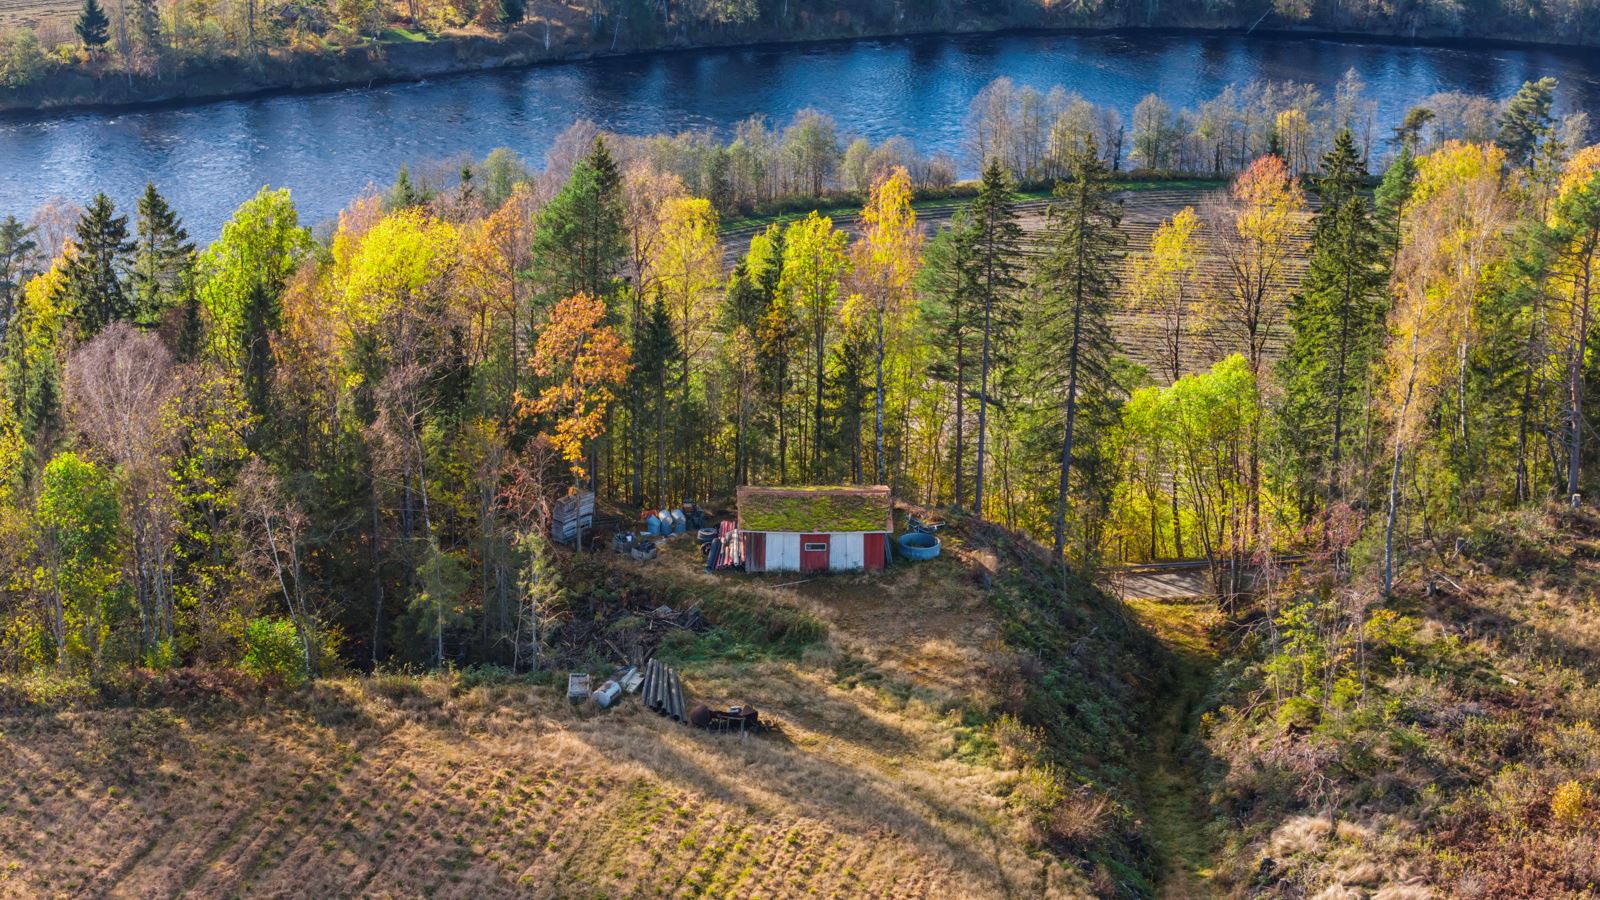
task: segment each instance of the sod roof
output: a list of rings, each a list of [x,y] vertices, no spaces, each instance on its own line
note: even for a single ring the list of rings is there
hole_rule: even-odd
[[[850,487],[742,487],[738,489],[738,525],[741,530],[768,532],[820,533],[827,532],[884,532],[893,530],[891,496],[888,486]]]

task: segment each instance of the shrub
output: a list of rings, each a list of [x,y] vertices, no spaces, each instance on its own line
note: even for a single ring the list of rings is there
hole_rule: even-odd
[[[296,686],[304,682],[307,677],[299,635],[292,620],[281,617],[258,617],[247,623],[245,635],[246,653],[240,665],[244,670],[264,679],[277,679],[290,686]]]
[[[1556,788],[1552,795],[1551,806],[1552,815],[1556,821],[1564,825],[1576,825],[1584,820],[1591,800],[1589,791],[1576,780],[1569,780]]]
[[[47,62],[46,53],[33,31],[29,29],[19,29],[0,37],[0,86],[12,88],[25,87],[43,75]]]

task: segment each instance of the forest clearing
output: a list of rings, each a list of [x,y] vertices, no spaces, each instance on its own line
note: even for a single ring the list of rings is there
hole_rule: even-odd
[[[0,892],[16,895],[62,890],[74,895],[233,894],[495,896],[1077,896],[1137,876],[1110,857],[1096,875],[1028,850],[1038,747],[1020,726],[993,727],[1001,710],[1020,702],[1024,684],[996,676],[1006,668],[1005,621],[979,581],[1008,551],[951,537],[946,557],[875,576],[830,576],[783,588],[780,579],[705,575],[691,538],[676,539],[649,567],[604,555],[587,564],[597,578],[641,580],[658,597],[725,593],[749,610],[777,607],[817,620],[816,640],[734,643],[727,629],[667,637],[689,689],[702,702],[751,701],[782,727],[760,737],[710,734],[646,712],[634,694],[607,712],[568,704],[550,683],[475,681],[462,674],[333,677],[291,694],[265,696],[245,681],[185,672],[129,687],[136,697],[72,704],[67,696],[26,700],[10,682],[0,718]],[[1130,851],[1100,831],[1115,802],[1083,799],[1073,835],[1104,853]],[[1090,641],[1096,663],[1131,672],[1145,660],[1079,626],[1060,631],[1059,640]],[[1122,751],[1108,744],[1096,752],[1109,767]],[[601,607],[594,614],[619,623],[625,612]],[[918,616],[904,616],[905,597],[916,597]]]

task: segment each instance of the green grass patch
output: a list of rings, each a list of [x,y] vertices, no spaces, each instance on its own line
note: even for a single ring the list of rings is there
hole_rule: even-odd
[[[428,43],[436,38],[432,35],[422,30],[410,30],[398,27],[389,27],[380,33],[378,40],[382,42],[393,43]]]

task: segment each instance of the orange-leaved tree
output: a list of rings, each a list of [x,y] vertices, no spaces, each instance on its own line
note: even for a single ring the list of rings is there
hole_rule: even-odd
[[[607,409],[631,370],[630,349],[613,327],[605,324],[606,308],[602,299],[580,292],[562,300],[551,310],[547,324],[537,340],[531,364],[534,375],[547,383],[536,398],[519,396],[519,406],[525,417],[555,415],[554,430],[547,433],[552,443],[566,460],[575,479],[581,482],[588,474],[583,462],[586,443],[602,433]]]

